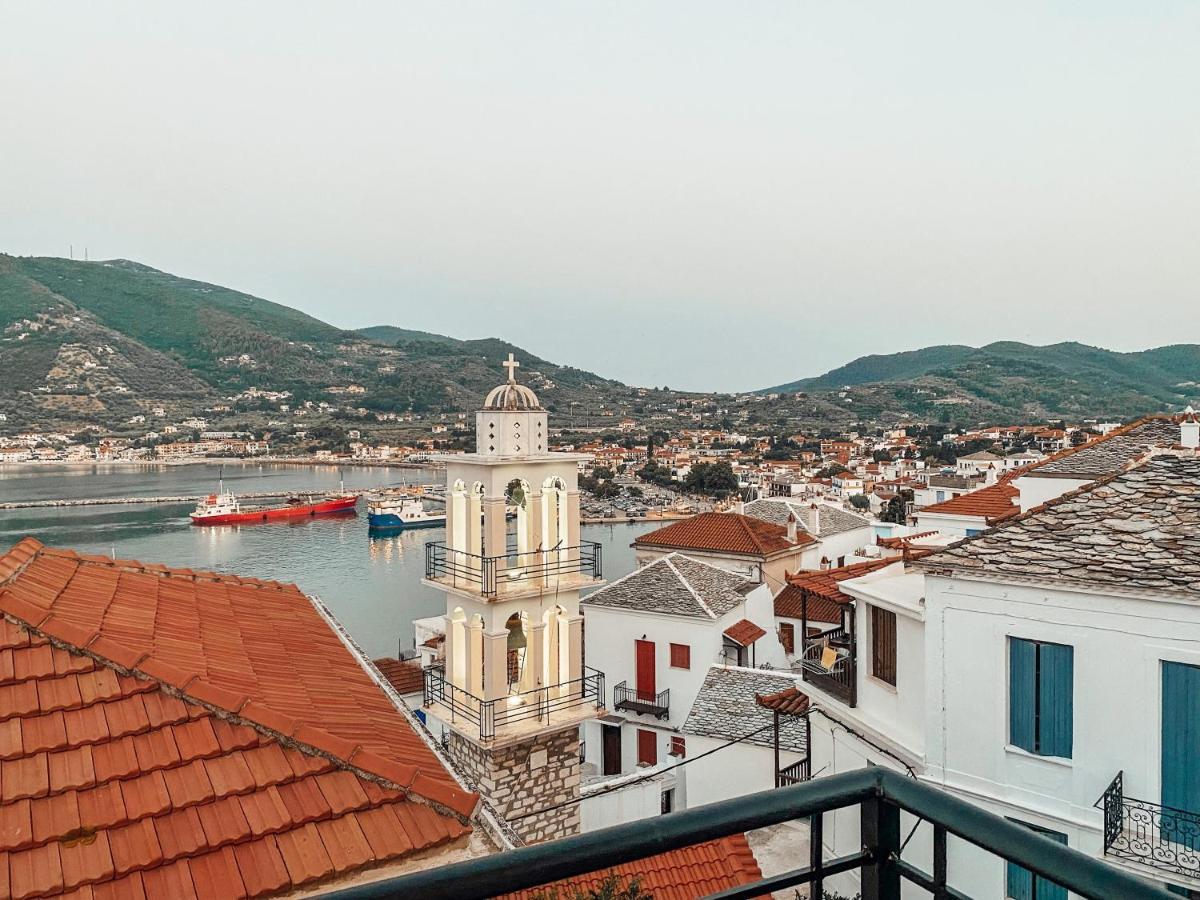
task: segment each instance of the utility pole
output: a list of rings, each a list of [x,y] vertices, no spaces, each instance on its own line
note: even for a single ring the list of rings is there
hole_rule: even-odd
[[[70,255],[70,259],[74,260],[73,253],[73,243],[68,246],[70,247],[69,254]]]

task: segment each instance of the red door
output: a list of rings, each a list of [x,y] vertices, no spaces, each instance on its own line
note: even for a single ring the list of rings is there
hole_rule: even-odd
[[[640,640],[635,640],[636,688],[639,700],[653,701],[656,696],[655,661],[655,642]]]
[[[638,729],[638,761],[639,765],[656,766],[658,761],[657,746],[657,735],[656,731]]]

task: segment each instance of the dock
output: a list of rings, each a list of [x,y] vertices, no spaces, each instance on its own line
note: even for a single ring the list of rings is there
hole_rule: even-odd
[[[86,498],[64,498],[0,502],[0,511],[17,509],[81,507],[115,505],[142,505],[182,503],[196,503],[208,496],[211,492],[198,495],[169,495],[134,497]],[[316,491],[273,490],[269,491],[237,494],[239,501],[245,500],[285,498],[292,496],[312,496],[328,492]],[[362,496],[368,494],[408,487],[422,487],[427,491],[423,496],[430,500],[444,500],[439,496],[430,495],[428,486],[397,486],[347,489],[337,492],[343,496],[347,495]]]

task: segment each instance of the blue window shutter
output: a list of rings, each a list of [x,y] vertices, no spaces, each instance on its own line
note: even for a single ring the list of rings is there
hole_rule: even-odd
[[[1040,655],[1039,676],[1039,751],[1042,755],[1071,758],[1073,749],[1073,647],[1043,642],[1038,648]]]
[[[1030,752],[1035,752],[1036,654],[1036,645],[1032,642],[1015,638],[1009,638],[1009,681],[1010,743]]]
[[[1012,862],[1008,862],[1006,877],[1006,897],[1015,900],[1034,900],[1033,885],[1033,876],[1030,871]]]
[[[1162,739],[1161,762],[1161,801],[1163,806],[1200,814],[1200,769],[1196,762],[1200,757],[1200,667],[1164,661],[1162,665]],[[1200,849],[1200,839],[1195,833],[1195,825],[1188,820],[1180,830],[1175,816],[1164,810],[1160,824],[1164,839],[1187,845],[1193,849]]]

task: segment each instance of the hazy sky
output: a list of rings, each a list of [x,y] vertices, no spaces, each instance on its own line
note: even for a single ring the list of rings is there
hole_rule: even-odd
[[[0,1],[0,250],[24,254],[120,257],[258,294],[345,327],[389,323],[465,337],[501,336],[549,358],[636,383],[727,390],[761,387],[826,370],[859,355],[950,342],[1078,340],[1122,350],[1200,339],[1200,8],[1196,2],[866,3],[544,2],[80,4]]]

